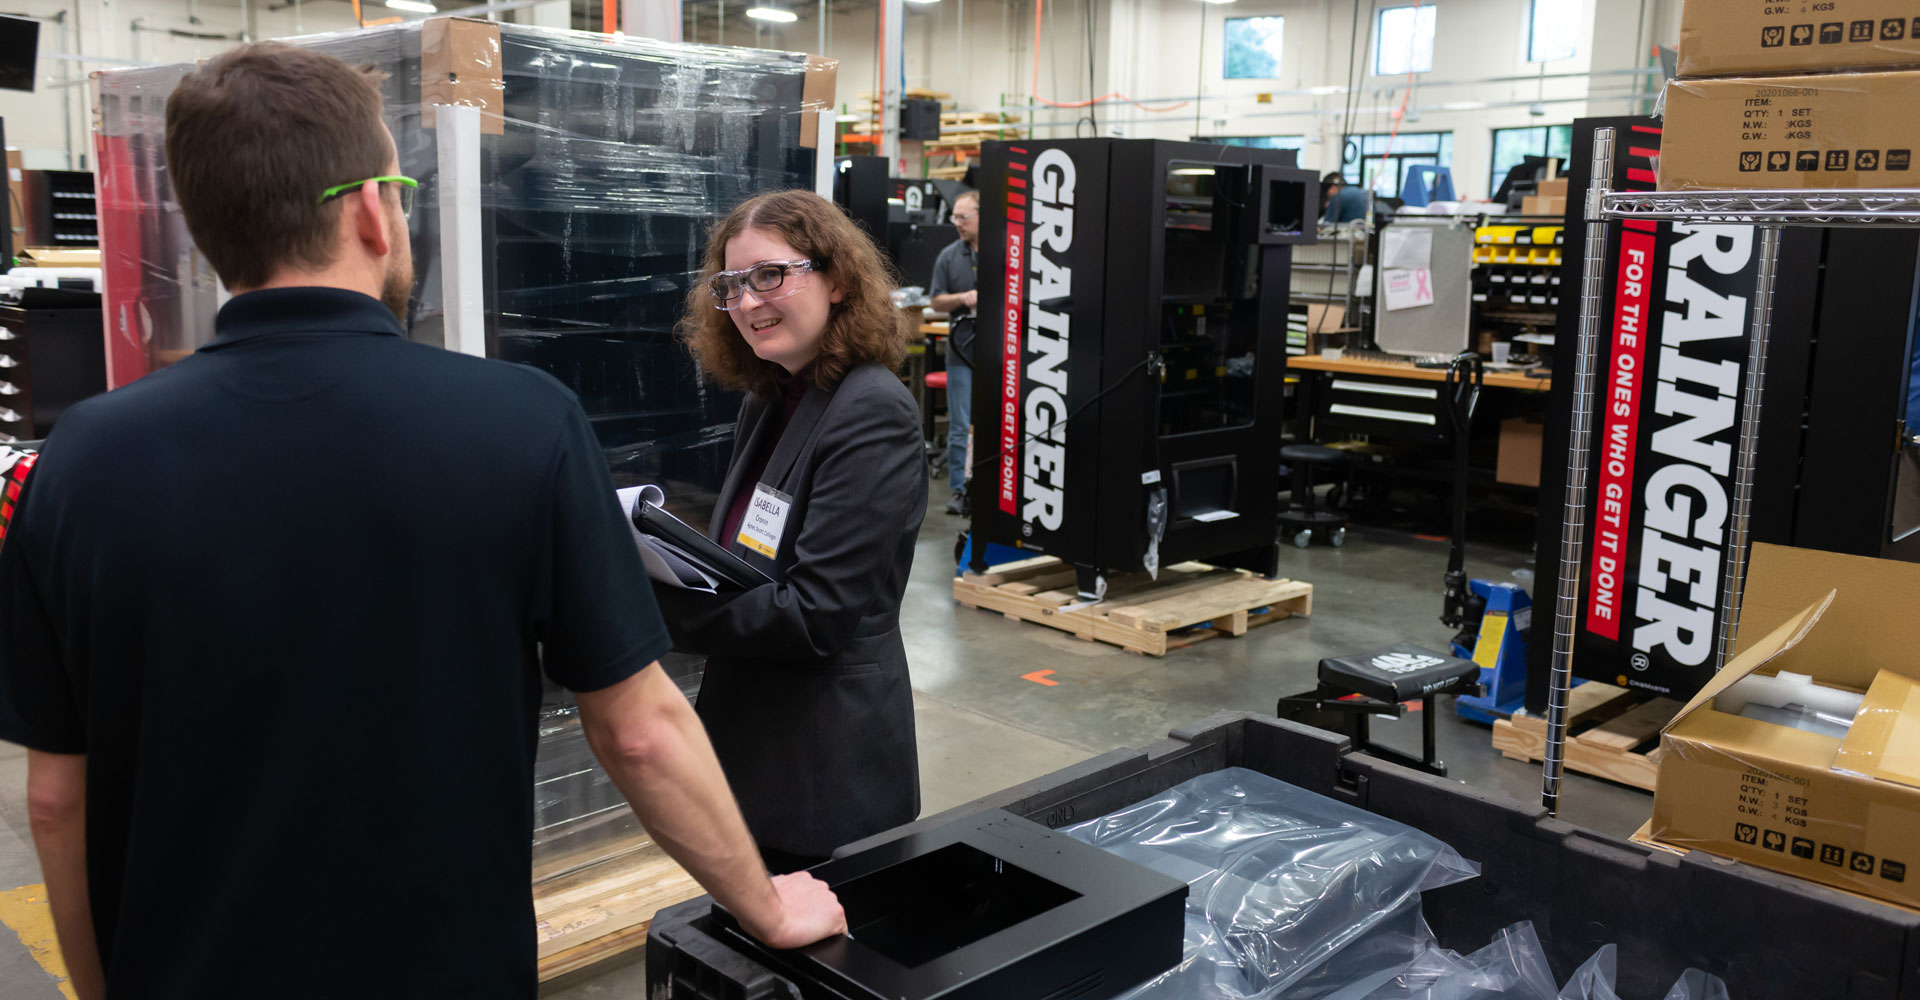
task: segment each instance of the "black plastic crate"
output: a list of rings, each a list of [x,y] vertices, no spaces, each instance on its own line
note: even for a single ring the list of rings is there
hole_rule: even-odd
[[[1422,895],[1425,916],[1442,945],[1463,952],[1475,951],[1506,925],[1531,919],[1561,982],[1604,942],[1620,945],[1619,994],[1629,1000],[1661,997],[1685,968],[1702,968],[1724,978],[1734,1000],[1824,998],[1920,1000],[1920,915],[1704,853],[1677,856],[1548,818],[1543,809],[1352,752],[1345,737],[1245,712],[1216,715],[1141,750],[1118,750],[842,849],[842,856],[986,808],[1000,808],[1055,828],[1106,814],[1204,773],[1231,766],[1246,767],[1425,830],[1482,865],[1481,876]],[[710,905],[705,898],[660,911],[648,935],[646,976],[649,1000],[801,998],[799,991],[706,935],[700,921]]]

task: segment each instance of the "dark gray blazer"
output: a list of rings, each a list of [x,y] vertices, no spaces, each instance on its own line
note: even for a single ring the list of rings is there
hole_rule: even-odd
[[[856,367],[834,391],[809,388],[775,447],[761,481],[792,498],[776,559],[769,559],[729,538],[723,543],[777,581],[751,590],[708,595],[656,587],[676,648],[709,655],[697,707],[754,836],[761,845],[801,856],[826,856],[836,847],[913,820],[920,809],[912,695],[898,616],[928,495],[916,401],[896,377],[878,365]],[[717,536],[737,492],[754,489],[743,469],[765,447],[778,401],[753,396],[742,406],[730,468],[708,531]]]

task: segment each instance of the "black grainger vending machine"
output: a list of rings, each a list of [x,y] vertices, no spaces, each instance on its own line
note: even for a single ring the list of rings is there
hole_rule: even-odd
[[[1100,597],[1109,572],[1150,571],[1189,559],[1277,574],[1276,512],[1291,249],[1316,238],[1317,181],[1288,151],[1157,140],[1088,139],[991,143],[984,145],[971,501],[974,569],[985,569],[986,542],[1017,546],[1073,564],[1083,596]]]

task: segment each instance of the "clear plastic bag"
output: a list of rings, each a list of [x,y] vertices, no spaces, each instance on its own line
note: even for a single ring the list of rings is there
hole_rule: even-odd
[[[1579,967],[1558,995],[1558,1000],[1620,1000],[1614,988],[1617,978],[1617,946],[1610,943],[1602,946],[1598,951]]]
[[[1474,877],[1479,868],[1442,842],[1418,830],[1245,769],[1230,768],[1200,776],[1146,801],[1062,832],[1189,883],[1183,962],[1178,967],[1125,995],[1125,1000],[1243,1000],[1278,997],[1330,958],[1417,903],[1417,893]]]
[[[1717,977],[1698,969],[1687,969],[1666,995],[1665,1000],[1730,1000],[1729,992],[1724,982]]]
[[[1427,948],[1386,985],[1365,995],[1368,1000],[1556,1000],[1558,994],[1544,949],[1530,922],[1521,922],[1499,932],[1490,944],[1468,956],[1438,947],[1429,934]]]

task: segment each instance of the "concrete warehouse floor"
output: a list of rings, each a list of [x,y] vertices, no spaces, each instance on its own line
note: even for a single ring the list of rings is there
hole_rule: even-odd
[[[1354,526],[1344,548],[1285,549],[1284,573],[1315,584],[1314,615],[1259,627],[1238,639],[1214,639],[1156,660],[952,603],[950,587],[953,546],[961,521],[942,514],[944,484],[935,484],[902,617],[915,689],[925,811],[930,814],[1119,747],[1141,745],[1163,737],[1170,729],[1227,708],[1271,712],[1277,696],[1311,688],[1318,659],[1409,640],[1441,648],[1449,635],[1437,620],[1448,544],[1433,537],[1380,527]],[[52,1000],[63,992],[30,949],[52,945],[44,908],[30,901],[40,876],[30,843],[24,798],[25,752],[0,743],[0,917],[12,930],[0,933],[0,1000]],[[1530,803],[1539,800],[1539,768],[1506,760],[1491,749],[1488,730],[1447,713],[1437,722],[1440,751],[1456,779]],[[1646,793],[1570,774],[1563,792],[1562,819],[1624,837],[1648,817],[1652,800]],[[542,995],[572,999],[642,996],[640,951],[546,986]],[[1487,517],[1509,544],[1473,544],[1467,567],[1472,576],[1504,580],[1531,566],[1522,523],[1496,507]],[[1402,721],[1375,723],[1375,740],[1417,752],[1421,722],[1415,714]],[[1023,680],[1020,675],[1042,668],[1054,669],[1051,687]],[[1420,531],[1445,531],[1444,524],[1417,524]],[[1483,533],[1481,512],[1475,511],[1474,538]]]

